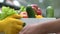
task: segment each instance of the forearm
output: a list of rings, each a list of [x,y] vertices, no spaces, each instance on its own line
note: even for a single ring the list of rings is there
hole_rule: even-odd
[[[60,19],[59,19],[52,21],[43,23],[38,25],[39,30],[43,32],[48,32],[48,33],[52,32],[50,33],[55,32],[60,32]]]

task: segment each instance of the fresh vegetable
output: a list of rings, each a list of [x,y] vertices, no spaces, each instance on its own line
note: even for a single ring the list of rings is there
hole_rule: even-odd
[[[18,14],[17,11],[8,7],[3,6],[2,9],[2,13],[0,13],[0,20],[1,20],[9,16],[14,14]]]
[[[26,11],[28,15],[29,18],[35,18],[35,13],[31,6],[27,6]]]
[[[36,15],[42,15],[42,13],[41,9],[35,4],[30,5],[32,6],[33,10],[34,10]]]
[[[43,18],[43,16],[41,15],[35,15],[37,19],[38,18]]]
[[[19,14],[24,18],[28,18],[27,11],[26,13],[26,8],[23,6],[21,6],[20,9],[20,13]]]
[[[20,9],[21,12],[23,12],[25,8],[24,6],[21,6]]]
[[[31,6],[36,8],[37,9],[38,9],[38,5],[36,4],[31,4]]]
[[[46,17],[49,17],[50,18],[54,17],[54,8],[52,6],[48,6],[46,10]]]
[[[37,14],[38,15],[42,15],[42,12],[40,8],[38,8],[37,12],[36,10]]]
[[[20,15],[24,18],[28,18],[27,12],[25,11],[26,12],[21,12]]]

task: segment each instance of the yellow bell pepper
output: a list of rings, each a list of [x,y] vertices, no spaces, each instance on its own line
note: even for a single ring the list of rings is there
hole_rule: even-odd
[[[38,18],[43,18],[43,16],[41,15],[35,15],[37,19]]]
[[[0,20],[0,32],[4,32],[6,34],[17,34],[22,30],[23,26],[23,21],[22,21],[18,19],[22,17],[21,16],[16,14],[12,15],[2,20]]]

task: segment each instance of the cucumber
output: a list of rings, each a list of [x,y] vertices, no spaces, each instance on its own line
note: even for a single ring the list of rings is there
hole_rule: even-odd
[[[28,18],[35,18],[35,13],[31,6],[27,6],[26,9],[27,15],[28,13]]]

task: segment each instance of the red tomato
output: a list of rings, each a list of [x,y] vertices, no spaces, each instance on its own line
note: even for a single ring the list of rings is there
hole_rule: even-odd
[[[42,15],[42,12],[40,8],[38,8],[37,13],[37,15]]]
[[[23,16],[23,18],[28,18],[27,13],[28,12],[22,12],[19,14]]]
[[[36,8],[37,10],[38,8],[37,4],[31,4],[31,6]]]

